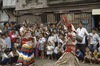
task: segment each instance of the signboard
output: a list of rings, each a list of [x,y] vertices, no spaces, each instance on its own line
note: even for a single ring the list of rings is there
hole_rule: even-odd
[[[92,15],[100,15],[100,9],[93,9],[92,11]]]
[[[66,3],[70,4],[71,3],[80,3],[78,4],[83,3],[87,3],[96,2],[100,2],[100,0],[87,0],[89,1],[85,0],[48,0],[48,4],[57,4],[62,3]]]
[[[16,4],[16,0],[3,0],[3,8],[15,8]]]

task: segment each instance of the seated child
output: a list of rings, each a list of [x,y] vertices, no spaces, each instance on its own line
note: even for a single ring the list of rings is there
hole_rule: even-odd
[[[12,58],[13,56],[12,51],[11,53],[9,49],[5,49],[3,55],[2,54],[2,59],[1,63],[4,65],[8,63],[11,64],[12,64]]]
[[[17,52],[17,51],[14,47],[12,50],[12,56],[13,54],[12,58],[12,62],[15,63],[17,62],[19,55]]]
[[[92,53],[88,47],[86,47],[86,50],[84,58],[84,62],[88,62],[89,61],[92,65]]]
[[[19,54],[21,49],[21,45],[17,46],[17,47],[16,51],[19,56]]]
[[[54,59],[59,59],[64,52],[64,51],[62,47],[62,43],[59,43],[57,47],[55,47],[53,55],[54,55]]]
[[[98,63],[98,59],[99,53],[97,49],[95,49],[93,53],[93,57],[92,60],[95,61],[93,62],[97,64]]]
[[[76,55],[80,61],[83,61],[84,60],[84,56],[82,52],[79,50],[81,49],[77,49],[76,54]]]
[[[46,48],[47,48],[47,54],[49,60],[51,56],[52,59],[53,57],[52,56],[54,47],[51,45],[52,44],[48,42],[48,44]]]

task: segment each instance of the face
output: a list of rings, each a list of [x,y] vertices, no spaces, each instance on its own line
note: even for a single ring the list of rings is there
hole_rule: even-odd
[[[55,28],[55,25],[53,25],[53,28]]]
[[[94,51],[95,52],[97,52],[96,48]]]
[[[6,26],[9,27],[9,24],[7,22]]]
[[[15,33],[15,30],[13,30],[11,31]]]
[[[83,26],[80,22],[79,25],[79,27],[82,27]]]
[[[3,34],[2,38],[4,39],[5,37]]]
[[[44,37],[42,36],[44,35],[40,34],[40,38]]]
[[[96,31],[94,30],[92,30],[92,33],[96,33]]]
[[[89,48],[86,48],[86,51],[89,51]]]
[[[63,45],[59,44],[58,43],[58,47],[61,47]]]
[[[81,50],[77,49],[77,53],[78,52]]]

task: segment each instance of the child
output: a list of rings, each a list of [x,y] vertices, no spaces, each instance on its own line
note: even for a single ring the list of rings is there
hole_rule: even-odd
[[[15,43],[14,44],[14,48],[16,48],[16,50],[18,46],[21,45],[18,38],[17,38]]]
[[[46,40],[43,36],[43,34],[40,34],[39,37],[40,37],[38,41],[39,45],[40,57],[40,58],[44,59],[44,47]]]
[[[93,57],[95,58],[91,59],[95,61],[93,62],[96,63],[98,62],[98,60],[99,53],[96,48],[93,53]]]
[[[88,47],[86,47],[85,57],[84,58],[84,62],[89,61],[91,65],[92,63],[92,53]]]
[[[76,54],[76,55],[80,61],[83,61],[84,60],[84,56],[82,52],[79,50],[81,49],[77,49]]]
[[[19,47],[18,45],[16,51],[18,55],[20,54],[21,46],[20,44]]]
[[[52,57],[54,47],[52,46],[50,42],[48,42],[48,44],[46,48],[47,48],[47,54],[49,60],[51,56],[52,59]]]
[[[15,63],[17,62],[19,54],[18,54],[16,49],[14,47],[12,50],[12,56],[13,54],[12,58],[12,62]]]
[[[13,57],[12,52],[11,53],[9,49],[5,49],[3,54],[2,57],[2,62],[0,62],[4,65],[8,63],[11,64],[12,64],[12,55]]]

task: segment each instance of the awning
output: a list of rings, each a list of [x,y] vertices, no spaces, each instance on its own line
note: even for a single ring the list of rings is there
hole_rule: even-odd
[[[100,15],[100,9],[93,9],[92,11],[92,15]]]

